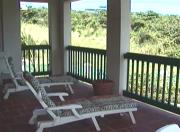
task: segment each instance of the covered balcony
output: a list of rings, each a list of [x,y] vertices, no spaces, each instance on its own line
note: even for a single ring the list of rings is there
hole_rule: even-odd
[[[116,114],[97,119],[103,131],[114,131],[126,132],[130,131],[139,132],[145,130],[151,132],[165,125],[175,123],[180,125],[180,109],[179,88],[180,84],[179,75],[180,59],[138,54],[133,53],[129,53],[130,27],[130,0],[108,0],[107,15],[107,50],[103,50],[71,46],[71,19],[70,15],[71,9],[71,1],[67,0],[32,0],[35,2],[48,2],[49,18],[49,45],[41,46],[21,46],[20,35],[20,5],[19,0],[1,0],[0,7],[0,51],[4,52],[9,56],[13,57],[16,72],[17,71],[28,71],[37,76],[44,76],[63,75],[68,74],[82,81],[79,83],[74,85],[75,94],[66,98],[67,100],[71,100],[95,96],[91,83],[95,80],[104,80],[108,79],[113,80],[114,84],[113,90],[113,94],[118,95],[123,95],[135,99],[138,104],[138,111],[134,113],[137,122],[135,125],[131,124],[128,115],[120,116]],[[3,100],[1,91],[0,93],[1,97],[0,102],[1,107],[0,114],[0,119],[1,123],[0,128],[3,132],[22,132],[26,131],[33,132],[36,130],[35,126],[28,125],[28,121],[31,116],[34,109],[40,107],[30,91],[26,91],[13,94],[8,100]],[[45,131],[52,131],[57,132],[62,130],[71,132],[76,131],[96,131],[90,120],[83,120],[52,128],[45,129]],[[49,117],[43,117],[39,120],[44,120],[49,119]],[[53,100],[56,102],[58,101],[55,97]],[[56,88],[52,90],[58,91],[59,89]]]

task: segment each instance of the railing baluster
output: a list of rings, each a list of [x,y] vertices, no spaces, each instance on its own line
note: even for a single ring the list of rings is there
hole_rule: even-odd
[[[143,82],[144,70],[144,61],[142,61],[141,66],[141,84],[140,88],[141,86],[140,92],[140,96],[142,96],[143,90]]]
[[[78,76],[81,76],[80,65],[80,52],[78,50]]]
[[[131,93],[133,93],[133,88],[134,88],[133,84],[134,86],[134,58],[132,61],[132,65],[131,69],[132,67],[131,80]]]
[[[35,73],[36,72],[35,65],[35,50],[33,48],[33,72]]]
[[[77,73],[78,75],[78,54],[79,53],[75,52],[75,64],[76,68],[75,71],[75,75],[78,76]]]
[[[91,69],[91,55],[89,51],[88,53],[88,78],[90,81],[91,73],[90,75]]]
[[[86,51],[86,79],[88,79],[88,53]]]
[[[152,63],[152,72],[151,85],[151,99],[153,99],[154,87],[154,73],[155,67],[155,63]]]
[[[40,72],[40,60],[39,49],[38,50],[38,72]]]
[[[100,79],[99,76],[99,53],[97,56],[97,79],[99,80]]]
[[[83,59],[82,64],[82,77],[85,78],[85,72],[84,68],[85,60],[85,52],[83,50],[82,55],[82,61]]]
[[[23,56],[24,62],[24,71],[26,71],[26,51],[27,50],[23,49],[23,53],[24,57]]]
[[[177,70],[176,79],[176,83],[175,96],[174,107],[178,107],[177,106],[178,100],[177,102],[178,98],[178,94],[179,84],[179,71],[180,69],[177,65]]]
[[[72,50],[72,74],[75,74],[74,70],[75,68],[75,63],[74,56],[75,58],[74,50]]]
[[[91,82],[93,79],[93,71],[94,67],[93,69],[93,61],[94,63],[93,59],[94,61],[93,57],[93,53],[91,53]]]
[[[71,69],[72,64],[70,63],[72,62],[71,57],[71,50],[69,50],[68,53],[69,57],[68,55],[68,71],[72,72]]]
[[[71,68],[69,72],[72,73],[73,73],[73,52],[74,51],[70,50],[71,56],[70,60],[70,64],[69,64]]]
[[[160,72],[161,64],[158,63],[158,70],[157,83],[156,96],[156,101],[158,101],[159,96],[159,92],[160,78]]]
[[[135,93],[138,94],[138,84],[139,72],[139,60],[137,60],[136,63],[136,86]]]
[[[97,69],[96,71],[97,67],[97,63],[96,60],[97,54],[95,52],[94,57],[94,80],[98,79],[97,78]]]
[[[173,74],[173,66],[170,66],[170,73],[169,86],[168,99],[168,103],[170,106],[171,100],[171,94],[172,90],[171,92],[172,88],[172,84]]]
[[[46,51],[47,53],[47,57],[46,62],[47,60],[46,65],[46,69],[49,73],[49,61],[48,63],[49,59],[49,54],[48,50],[49,52],[48,48]]]
[[[146,89],[145,96],[147,99],[148,95],[148,90],[149,78],[149,62],[147,62],[146,77]]]
[[[43,62],[43,73],[45,71],[44,62],[44,49],[42,50]]]
[[[79,51],[77,51],[77,76],[79,76],[79,58],[80,60],[79,55]]]
[[[126,91],[129,91],[129,76],[130,66],[129,68],[130,63],[130,59],[128,59],[127,62],[127,83],[126,87],[127,85]]]
[[[90,58],[91,60],[90,52],[88,52],[88,79],[90,79],[90,67],[91,61]]]
[[[166,75],[167,65],[164,65],[164,70],[163,81],[163,85],[162,98],[162,103],[164,103],[165,99],[164,101],[165,96],[166,82]]]
[[[101,79],[103,79],[103,73],[102,75],[103,71],[103,55],[101,53],[101,63],[100,68],[101,72],[100,70],[101,75]]]
[[[29,63],[29,72],[31,72],[31,61],[30,63],[31,57],[31,50],[29,48],[29,53],[28,57]]]
[[[83,62],[82,58],[83,56],[83,52],[80,52],[80,76],[83,76],[83,71],[82,70],[83,66]]]
[[[103,78],[105,81],[106,77],[106,58],[104,54],[103,56],[103,62],[104,60],[103,69],[104,77]]]

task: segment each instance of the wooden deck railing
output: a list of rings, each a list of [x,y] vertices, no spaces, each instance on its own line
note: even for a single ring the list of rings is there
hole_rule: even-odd
[[[22,70],[25,71],[31,72],[32,74],[37,75],[49,75],[51,73],[50,68],[50,58],[51,54],[50,50],[52,48],[48,45],[22,45],[22,62],[23,60],[22,65],[23,65]]]
[[[126,53],[123,58],[127,59],[127,70],[128,68],[127,77],[127,87],[124,93],[125,96],[129,96],[131,97],[159,107],[176,113],[180,114],[180,78],[179,80],[180,72],[180,59],[148,55],[139,54],[133,53]],[[87,48],[72,46],[67,46],[68,56],[68,74],[73,76],[81,80],[88,82],[95,80],[103,79],[107,79],[107,61],[106,50]],[[48,75],[51,73],[50,68],[50,63],[51,49],[49,45],[32,45],[28,46],[22,46],[23,71],[27,71],[31,72],[35,75]]]
[[[91,48],[87,48],[71,46],[68,46],[67,48],[69,56],[68,60],[69,64],[68,73],[69,74],[81,80],[89,82],[94,81],[92,80],[106,79],[106,62],[107,64],[106,50],[95,49]]]
[[[132,97],[145,102],[162,108],[180,114],[180,81],[179,77],[180,69],[180,59],[156,56],[149,55],[145,55],[133,53],[126,53],[124,56],[125,59],[127,59],[127,65],[128,69],[127,76],[127,88],[125,92],[124,90],[124,95]]]

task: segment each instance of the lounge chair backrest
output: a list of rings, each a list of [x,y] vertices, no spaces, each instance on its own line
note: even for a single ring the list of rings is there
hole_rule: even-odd
[[[5,57],[5,53],[4,52],[0,52],[0,73],[8,72],[7,66],[6,65]]]
[[[55,107],[56,106],[54,102],[48,97],[46,92],[44,88],[43,89],[41,85],[40,85],[38,80],[28,72],[24,72],[24,75],[23,75],[25,79],[26,81],[27,79],[26,83],[29,87],[32,92],[38,100],[44,109],[52,107]],[[59,111],[47,111],[54,119],[58,116],[56,115],[60,115],[61,111],[57,110]]]
[[[6,62],[6,65],[8,69],[12,80],[16,87],[21,86],[25,86],[26,85],[22,75],[20,76],[17,76],[15,70],[14,71],[14,66],[12,61],[13,61],[12,57],[8,57],[8,59],[5,55],[4,57]],[[18,77],[18,79],[16,78]]]
[[[16,73],[14,69],[13,58],[12,57],[8,57],[7,60],[9,66],[11,70],[14,77],[16,77]]]

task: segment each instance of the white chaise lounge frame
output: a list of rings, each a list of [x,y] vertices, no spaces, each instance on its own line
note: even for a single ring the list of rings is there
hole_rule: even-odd
[[[20,80],[22,80],[23,73],[21,72],[16,74],[19,76],[16,76],[14,75],[15,71],[14,72],[12,67],[14,67],[10,65],[8,60],[6,56],[4,55],[1,57],[4,58],[7,68],[10,74],[12,80],[15,86],[15,88],[13,88],[7,84],[3,87],[5,87],[3,91],[5,94],[3,98],[5,99],[9,99],[8,98],[11,93],[18,92],[26,90],[30,89],[25,85],[21,85],[17,82],[18,78]],[[44,87],[48,87],[55,86],[63,85],[70,90],[71,94],[74,94],[74,90],[73,90],[71,85],[75,84],[74,83],[74,82],[65,81],[61,82],[55,81],[57,82],[48,83],[44,82],[46,83],[42,83],[40,84]]]
[[[37,94],[32,85],[27,81],[26,80],[27,85],[35,96],[36,98],[42,106],[44,108],[40,109],[36,109],[33,111],[33,115],[29,121],[29,124],[36,124],[38,128],[37,128],[36,132],[42,132],[43,130],[43,129],[52,127],[65,124],[68,123],[81,120],[90,118],[93,122],[97,131],[99,131],[101,130],[97,121],[96,118],[98,116],[104,117],[106,115],[118,113],[121,113],[128,112],[132,121],[133,124],[137,123],[136,122],[132,112],[134,111],[138,111],[136,107],[132,108],[127,108],[115,110],[103,111],[99,111],[91,113],[82,114],[78,114],[77,109],[81,109],[82,107],[82,105],[78,104],[70,104],[66,105],[49,107],[44,101],[42,97],[42,95],[45,96],[47,95],[42,94]],[[55,110],[71,110],[73,114],[74,115],[62,117],[58,116],[53,112]],[[37,121],[37,117],[40,115],[45,115],[43,114],[47,114],[51,116],[53,120],[47,121]]]
[[[22,80],[22,74],[18,74],[20,73],[16,74],[19,76],[15,76],[9,64],[7,57],[4,55],[5,56],[1,56],[4,60],[6,64],[6,66],[10,74],[12,80],[15,86],[15,88],[13,88],[9,87],[9,84],[5,84],[3,92],[5,93],[4,97],[2,98],[7,99],[8,99],[8,98],[10,94],[11,93],[18,92],[22,91],[27,90],[29,89],[27,85],[20,85],[17,80]]]

